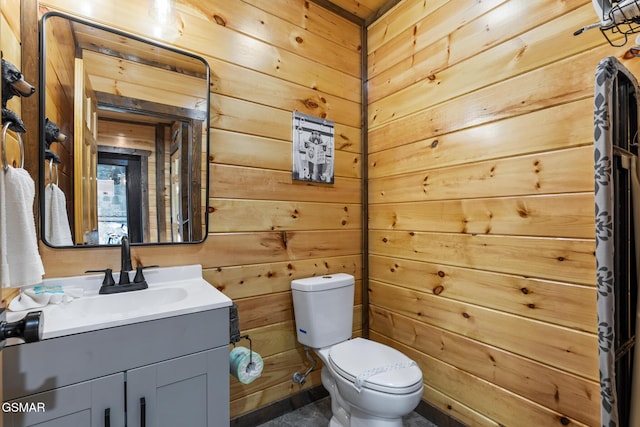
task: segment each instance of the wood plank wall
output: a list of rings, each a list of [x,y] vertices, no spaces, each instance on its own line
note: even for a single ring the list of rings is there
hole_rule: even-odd
[[[369,248],[369,288],[371,337],[403,350],[418,361],[424,372],[425,400],[469,425],[500,426],[600,425],[595,280],[592,140],[594,75],[597,63],[606,56],[624,57],[624,49],[610,47],[597,29],[574,38],[573,31],[596,20],[591,1],[448,0],[405,0],[368,28]],[[623,62],[638,69],[637,58]]]
[[[302,0],[263,1],[259,0],[178,0],[177,39],[160,41],[205,57],[211,67],[210,212],[209,234],[204,244],[164,247],[132,248],[133,256],[148,264],[172,265],[203,264],[205,278],[238,303],[242,331],[251,335],[255,349],[265,358],[264,376],[248,386],[231,379],[231,415],[235,417],[298,392],[301,388],[291,383],[292,373],[306,368],[304,352],[295,340],[290,284],[291,279],[335,272],[347,272],[356,275],[357,287],[361,287],[361,104],[360,27],[312,3]],[[294,110],[336,121],[336,185],[315,185],[294,183],[291,179],[292,114]],[[44,0],[39,2],[40,11],[58,10],[118,28],[150,39],[154,39],[154,23],[148,14],[147,2],[96,0],[89,3],[77,0]],[[47,275],[53,277],[80,274],[87,269],[111,267],[119,269],[119,252],[115,249],[88,249],[56,250],[40,245]],[[358,334],[361,327],[361,292],[356,292],[354,329]],[[319,372],[315,372],[303,388],[320,385]]]
[[[62,143],[57,142],[52,144],[50,149],[60,156],[61,162],[57,167],[58,174],[56,175],[52,168],[51,176],[65,194],[73,194],[74,190],[73,184],[74,164],[73,158],[74,148],[74,123],[73,110],[75,53],[71,39],[71,28],[58,28],[54,34],[53,27],[47,26],[47,40],[53,41],[47,44],[47,51],[56,53],[47,57],[46,74],[55,82],[42,89],[46,91],[46,106],[47,118],[56,124],[62,133],[68,138]],[[75,218],[75,205],[73,197],[67,197],[66,200],[72,232],[75,231],[73,225]],[[48,183],[49,176],[44,184]]]

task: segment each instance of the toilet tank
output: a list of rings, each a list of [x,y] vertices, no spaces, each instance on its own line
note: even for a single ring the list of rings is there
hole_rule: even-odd
[[[339,273],[334,274],[294,280],[291,282],[297,337],[300,343],[311,348],[324,348],[341,342],[350,338],[352,334],[354,290],[354,276],[347,274]]]

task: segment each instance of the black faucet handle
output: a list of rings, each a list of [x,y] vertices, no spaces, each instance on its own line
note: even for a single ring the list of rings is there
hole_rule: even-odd
[[[134,279],[134,284],[139,285],[140,289],[144,289],[148,288],[148,285],[145,278],[143,274],[143,270],[146,268],[150,268],[151,267],[146,267],[139,265],[136,268],[136,273]]]
[[[145,277],[144,279],[143,271],[144,267],[139,265],[136,268],[136,273],[134,279],[134,283],[141,283],[146,282]]]
[[[145,269],[156,268],[160,267],[158,265],[144,266],[139,264],[136,268],[136,273],[134,279],[134,283],[145,283],[146,279],[144,278],[143,271]]]
[[[84,272],[87,273],[105,273],[105,275],[103,281],[102,286],[111,286],[115,285],[115,281],[114,281],[112,273],[112,269],[108,268],[104,269],[94,270],[88,270]]]

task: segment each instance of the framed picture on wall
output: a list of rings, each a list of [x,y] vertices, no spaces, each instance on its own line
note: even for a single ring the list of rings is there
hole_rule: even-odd
[[[293,112],[293,158],[292,175],[293,180],[333,184],[334,180],[334,122],[332,121],[298,112]]]

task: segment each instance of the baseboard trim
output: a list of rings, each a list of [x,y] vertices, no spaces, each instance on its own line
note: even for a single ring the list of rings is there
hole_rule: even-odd
[[[255,426],[271,420],[313,402],[328,396],[328,393],[324,387],[320,385],[303,391],[254,411],[235,418],[230,421],[230,427],[255,427]]]
[[[230,421],[230,427],[254,427],[297,409],[308,404],[328,396],[328,393],[324,387],[320,385],[303,391],[254,411],[235,418]],[[414,411],[440,427],[465,427],[467,426],[440,409],[422,400]]]
[[[414,411],[439,427],[468,427],[468,426],[437,407],[432,405],[426,401],[422,400]]]

